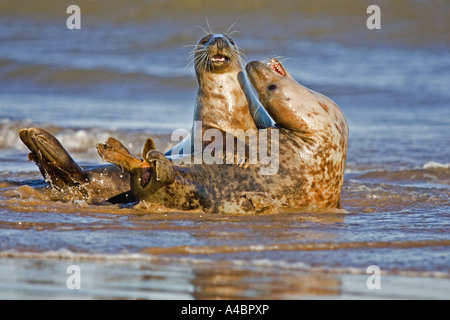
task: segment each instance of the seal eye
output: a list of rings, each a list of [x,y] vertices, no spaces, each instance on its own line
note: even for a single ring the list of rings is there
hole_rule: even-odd
[[[272,91],[276,89],[277,89],[277,85],[273,84],[271,84],[268,86],[268,90]]]
[[[212,35],[210,34],[205,36],[199,41],[200,46],[201,45],[205,45],[212,37]]]
[[[232,39],[227,35],[225,35],[226,39],[230,42],[231,45],[235,45],[235,42],[232,40],[234,39]]]

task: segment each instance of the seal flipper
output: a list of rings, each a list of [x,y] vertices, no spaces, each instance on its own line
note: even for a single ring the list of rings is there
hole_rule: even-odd
[[[70,186],[76,186],[88,182],[88,178],[86,173],[81,168],[72,158],[57,139],[54,136],[42,129],[36,128],[27,128],[20,131],[19,136],[23,143],[29,148],[31,152],[29,156],[30,160],[36,163],[45,179],[50,183],[52,187],[61,189]]]
[[[105,160],[120,167],[125,171],[130,173],[132,191],[138,200],[145,199],[146,196],[154,194],[158,190],[165,185],[173,183],[175,179],[174,169],[172,161],[159,152],[155,150],[155,145],[152,139],[148,139],[144,148],[144,160],[139,159],[129,153],[129,151],[117,140],[113,138],[109,138],[107,142],[103,144],[99,144],[97,147],[99,155]],[[121,200],[124,194],[112,199],[113,201],[118,199]]]
[[[97,150],[101,158],[105,159],[104,160],[122,168],[125,172],[132,173],[136,169],[142,166],[143,161],[139,159],[134,156],[123,146],[121,142],[113,138],[109,138],[106,143],[97,145]]]
[[[156,182],[162,185],[171,184],[175,178],[172,161],[171,161],[161,153],[155,150],[151,150],[145,155],[145,159],[149,164],[154,165],[155,170],[154,171]]]
[[[273,213],[277,207],[277,205],[274,201],[270,196],[263,192],[246,192],[241,196],[249,202],[251,210],[252,211],[259,214],[262,213]]]
[[[271,117],[263,106],[260,102],[255,96],[251,89],[250,82],[245,72],[238,72],[238,80],[248,102],[249,110],[255,124],[258,129],[264,129],[275,126],[275,121]]]

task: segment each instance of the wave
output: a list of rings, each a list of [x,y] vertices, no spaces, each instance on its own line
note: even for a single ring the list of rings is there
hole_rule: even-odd
[[[433,161],[431,161],[423,165],[423,169],[450,169],[450,163],[443,164]]]
[[[62,65],[54,64],[22,62],[10,59],[0,59],[0,75],[3,91],[7,90],[10,91],[16,87],[22,92],[27,85],[32,88],[36,87],[40,89],[45,88],[61,93],[61,88],[72,88],[72,91],[81,91],[85,94],[90,92],[94,93],[101,89],[111,94],[111,86],[113,86],[115,91],[127,91],[129,97],[136,93],[143,93],[148,92],[150,88],[164,91],[166,87],[182,89],[193,89],[196,85],[193,72],[183,70],[182,67],[175,67],[169,66],[157,68],[150,66],[143,66],[133,65],[131,58],[126,66],[111,61],[110,65],[103,66],[101,57],[96,62],[98,65],[84,68],[81,66],[66,64]]]
[[[134,154],[140,154],[145,141],[150,137],[154,140],[156,145],[159,150],[166,150],[171,148],[176,143],[170,141],[170,135],[148,131],[142,131],[98,128],[75,128],[59,127],[49,124],[37,124],[27,120],[19,121],[12,121],[8,119],[2,119],[0,122],[0,150],[15,150],[24,151],[28,150],[19,137],[19,131],[24,128],[31,127],[39,127],[53,134],[70,153],[74,153],[85,158],[99,159],[96,149],[96,144],[105,142],[110,137],[114,137],[123,142]]]
[[[407,169],[396,171],[388,171],[384,170],[368,172],[360,175],[356,175],[355,179],[362,180],[366,180],[380,182],[393,182],[407,184],[413,183],[415,184],[419,183],[434,184],[450,185],[450,164],[443,164],[432,161],[423,165],[423,168],[411,169]]]
[[[23,251],[15,249],[0,250],[0,258],[5,259],[26,259],[49,260],[68,260],[76,262],[96,262],[119,263],[146,262],[161,264],[172,264],[174,263],[196,265],[206,268],[210,265],[212,266],[217,265],[217,260],[194,255],[189,251],[185,251],[191,256],[172,256],[158,253],[156,254],[151,254],[147,252],[131,253],[95,253],[75,252],[68,249],[63,249],[43,251]],[[233,268],[251,267],[262,268],[276,268],[277,270],[294,271],[300,271],[356,275],[361,274],[367,275],[367,269],[358,267],[337,267],[311,265],[305,262],[264,259],[251,259],[247,260],[235,259],[226,261],[226,266]],[[424,270],[393,269],[383,268],[382,275],[392,275],[410,277],[425,277],[446,279],[450,277],[449,272]],[[436,246],[449,245],[449,243],[441,244],[435,241],[419,241],[415,247],[431,247]],[[388,245],[374,246],[380,248],[386,247],[399,248],[410,247],[411,244],[399,242]],[[332,248],[325,250],[334,250],[339,247],[341,249],[354,248],[356,247],[345,243],[340,245],[335,243]],[[324,246],[317,244],[319,250],[323,250]],[[161,248],[168,252],[171,248]],[[197,252],[202,250],[197,248]],[[370,248],[375,247],[371,244]],[[361,247],[358,243],[357,247]],[[297,250],[302,248],[294,248]]]
[[[312,251],[335,250],[363,249],[382,248],[416,248],[442,246],[450,246],[450,240],[424,240],[422,241],[385,241],[347,242],[291,243],[283,243],[268,245],[252,245],[230,246],[198,246],[194,247],[190,246],[166,247],[154,247],[142,249],[142,252],[153,255],[166,254],[179,254],[202,255],[243,252],[278,251]]]
[[[417,182],[408,181],[405,185],[405,181],[398,182],[386,181],[380,179],[373,182],[363,181],[355,179],[345,180],[342,192],[342,200],[343,206],[347,211],[355,213],[361,212],[368,213],[384,212],[395,213],[400,213],[421,212],[426,215],[430,215],[430,220],[440,214],[447,215],[450,202],[448,187],[441,180],[437,181],[433,180],[433,184],[429,183]]]

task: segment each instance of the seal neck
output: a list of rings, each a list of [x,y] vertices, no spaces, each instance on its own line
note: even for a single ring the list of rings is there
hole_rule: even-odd
[[[229,129],[242,129],[245,131],[249,129],[257,129],[250,114],[248,102],[245,94],[240,85],[238,78],[238,73],[242,70],[234,70],[231,72],[221,74],[209,73],[204,73],[198,77],[198,84],[199,84],[196,109],[194,113],[194,120],[203,121],[206,128],[211,127],[217,128],[225,131]]]

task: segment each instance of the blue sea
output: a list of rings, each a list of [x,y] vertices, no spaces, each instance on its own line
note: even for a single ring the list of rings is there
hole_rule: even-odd
[[[380,9],[380,29],[368,29],[366,23],[371,14],[365,11],[374,1],[363,0],[317,1],[145,1],[62,1],[40,0],[25,1],[0,0],[0,299],[350,299],[357,298],[450,299],[450,45],[450,2],[434,0],[424,1],[415,0],[375,1]],[[201,27],[221,34],[231,25],[233,38],[245,53],[247,62],[275,56],[282,57],[284,66],[300,83],[331,98],[345,113],[351,131],[342,198],[345,213],[297,213],[245,216],[153,211],[143,206],[94,206],[82,201],[65,202],[46,198],[38,189],[45,184],[37,167],[27,159],[28,151],[18,137],[19,129],[32,126],[44,128],[54,134],[81,165],[102,164],[94,146],[113,135],[138,155],[146,138],[153,137],[160,151],[173,147],[170,135],[174,129],[191,129],[197,86],[195,74],[188,58],[191,48],[204,34]],[[81,11],[81,29],[68,29],[66,23],[72,14],[66,12],[68,5],[78,5]],[[81,271],[81,289],[69,289],[67,267],[77,264]],[[367,283],[370,265],[377,265],[381,272],[381,288],[370,289]]]

